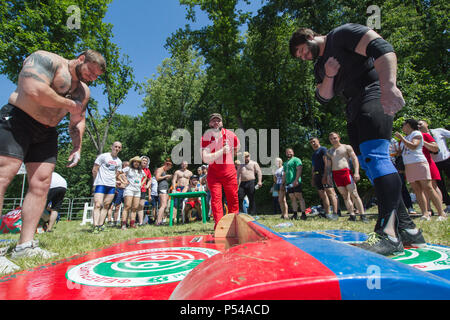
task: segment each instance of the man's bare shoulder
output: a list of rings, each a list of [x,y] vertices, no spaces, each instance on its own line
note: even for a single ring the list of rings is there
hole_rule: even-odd
[[[346,150],[348,151],[346,152],[352,153],[350,152],[354,152],[354,150],[352,146],[350,145],[344,145]]]
[[[258,165],[258,163],[256,161],[252,160],[250,160],[249,164],[252,168],[256,168]]]
[[[51,70],[51,69],[55,70],[68,61],[68,60],[54,53],[42,50],[39,50],[32,53],[26,57],[23,63],[23,67],[34,67],[39,66]]]
[[[63,57],[55,53],[44,50],[37,50],[32,53],[32,54],[36,54],[34,53],[40,54],[56,57],[58,57],[62,59],[64,59]]]
[[[23,63],[21,72],[19,77],[26,78],[34,78],[34,79],[48,84],[52,83],[56,72],[60,68],[63,63],[65,59],[55,54],[42,50],[38,50],[26,57]]]
[[[61,62],[68,61],[68,60],[63,57],[59,55],[48,51],[42,50],[37,50],[30,54],[25,60],[29,57],[34,56],[43,56],[55,61]]]

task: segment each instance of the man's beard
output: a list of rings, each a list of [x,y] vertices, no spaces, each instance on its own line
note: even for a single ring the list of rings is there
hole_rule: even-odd
[[[86,83],[90,82],[85,79],[83,77],[81,73],[81,67],[82,65],[80,64],[75,67],[75,69],[76,75],[79,81],[81,81],[85,83]]]
[[[310,40],[307,41],[307,46],[309,49],[311,53],[313,61],[314,59],[315,61],[318,57],[320,53],[320,47],[317,43]]]

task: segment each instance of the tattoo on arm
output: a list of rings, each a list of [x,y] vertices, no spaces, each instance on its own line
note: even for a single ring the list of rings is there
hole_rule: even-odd
[[[25,78],[32,78],[38,81],[43,83],[48,84],[48,82],[44,80],[37,75],[33,73],[27,71],[23,71],[21,72],[20,72],[19,76]]]
[[[81,134],[80,129],[76,126],[78,125],[69,125],[69,134],[71,138],[74,145],[74,146],[80,143],[81,141]]]
[[[77,101],[83,102],[85,100],[86,96],[84,89],[80,86],[76,88],[70,96],[70,99],[75,100],[79,100]]]
[[[43,75],[49,79],[51,83],[52,82],[57,69],[59,65],[55,65],[51,58],[42,54],[35,52],[28,57],[25,61],[23,67],[22,72],[31,71],[29,70],[36,72],[38,76]]]

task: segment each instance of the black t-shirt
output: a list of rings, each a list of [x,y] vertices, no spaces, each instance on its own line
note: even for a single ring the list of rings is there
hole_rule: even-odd
[[[319,57],[314,67],[315,78],[317,83],[322,83],[325,76],[325,70],[324,65],[329,57],[333,57],[340,63],[340,68],[334,80],[334,91],[335,95],[341,96],[347,101],[348,105],[347,112],[351,117],[352,107],[368,101],[379,98],[381,94],[379,85],[378,76],[375,70],[373,62],[373,58],[363,56],[355,52],[355,48],[363,36],[369,31],[368,27],[357,24],[346,24],[332,30],[327,36],[326,43],[323,56]]]
[[[317,171],[321,174],[323,174],[324,170],[324,165],[323,156],[325,156],[327,152],[327,148],[322,146],[315,151],[314,152],[312,156],[312,163],[313,171]]]

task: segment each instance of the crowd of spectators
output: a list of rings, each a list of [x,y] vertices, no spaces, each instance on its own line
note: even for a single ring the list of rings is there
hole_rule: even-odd
[[[186,160],[171,174],[174,165],[170,159],[166,159],[161,166],[155,167],[153,174],[149,168],[151,159],[146,156],[136,156],[128,161],[120,161],[119,156],[122,146],[120,142],[114,142],[110,152],[98,156],[92,170],[94,181],[93,191],[94,197],[93,230],[96,234],[104,229],[104,224],[125,229],[150,224],[157,226],[168,224],[169,199],[172,193],[181,192],[206,191],[207,215],[212,217],[211,204],[211,195],[207,183],[208,165],[204,164],[191,171]],[[439,221],[446,220],[450,205],[450,201],[444,179],[449,177],[450,157],[446,142],[450,135],[450,131],[442,128],[429,130],[426,120],[406,119],[402,126],[402,133],[396,132],[391,140],[390,149],[391,160],[397,169],[402,180],[402,193],[403,201],[410,214],[416,214],[408,187],[408,183],[422,214],[421,219],[429,221],[435,210]],[[356,186],[360,179],[358,158],[350,145],[341,143],[339,133],[331,132],[328,137],[331,147],[327,148],[321,145],[319,138],[313,136],[309,141],[312,151],[311,187],[315,188],[321,200],[319,215],[330,220],[338,220],[341,215],[338,194],[342,196],[350,221],[356,221],[358,215],[361,221],[367,222],[365,210]],[[303,191],[304,186],[302,182],[303,167],[302,160],[296,156],[292,147],[285,150],[286,162],[277,157],[273,171],[273,184],[270,190],[273,202],[273,214],[280,214],[281,219],[306,220],[310,209],[306,206]],[[263,176],[259,164],[253,160],[248,152],[243,152],[244,162],[234,161],[238,186],[239,212],[257,215],[257,208],[255,193],[263,184]],[[183,221],[190,222],[201,219],[202,205],[198,198],[188,198],[181,202]],[[53,211],[51,223],[47,231],[52,231],[57,207]],[[228,213],[227,202],[224,196],[222,202],[224,212]],[[177,216],[178,199],[175,198],[174,217]]]

